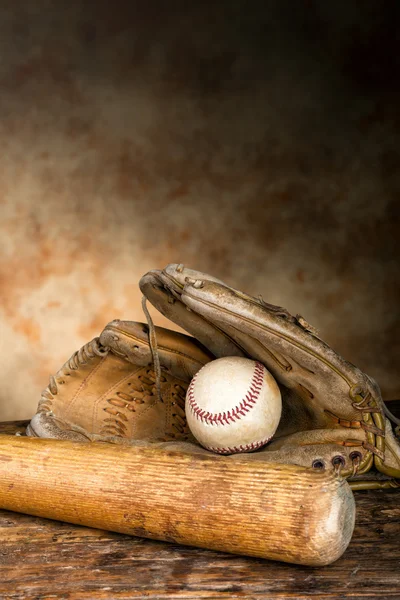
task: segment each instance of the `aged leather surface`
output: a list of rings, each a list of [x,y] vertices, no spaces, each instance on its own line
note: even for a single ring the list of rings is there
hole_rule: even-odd
[[[263,449],[255,455],[258,460],[266,459],[278,462],[286,462],[340,471],[343,476],[360,478],[373,467],[390,479],[400,479],[400,445],[384,412],[384,405],[379,387],[373,379],[342,357],[319,337],[319,333],[298,314],[295,318],[283,308],[274,306],[236,290],[208,275],[177,264],[170,264],[163,270],[152,271],[143,276],[140,282],[141,290],[160,312],[195,336],[218,357],[229,355],[233,348],[236,352],[262,362],[270,371],[281,386],[284,407],[280,424],[273,440]]]
[[[193,338],[161,328],[156,329],[161,367],[161,398],[158,397],[152,355],[148,340],[148,326],[140,323],[115,320],[107,325],[99,337],[91,341],[72,356],[50,381],[49,385],[43,392],[37,411],[28,428],[28,434],[33,436],[86,441],[107,441],[117,443],[129,443],[135,440],[191,439],[190,433],[187,427],[184,408],[186,389],[193,376],[212,356]]]

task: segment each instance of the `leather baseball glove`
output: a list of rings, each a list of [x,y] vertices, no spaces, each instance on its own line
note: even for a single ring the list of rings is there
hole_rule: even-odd
[[[239,462],[246,457],[258,461],[294,464],[340,472],[354,489],[400,487],[400,445],[385,414],[396,420],[386,409],[376,382],[337,354],[300,315],[293,317],[286,310],[239,292],[211,276],[176,265],[169,265],[162,271],[151,271],[141,279],[140,286],[143,293],[161,313],[190,333],[192,337],[154,326],[144,303],[144,308],[149,324],[115,320],[107,325],[99,337],[86,344],[70,358],[50,381],[40,400],[37,412],[26,429],[29,436],[136,445],[152,444],[191,453],[210,453],[194,441],[187,427],[184,406],[187,387],[198,370],[209,361],[222,356],[245,356],[262,362],[274,376],[282,391],[283,409],[281,421],[273,440],[259,451],[245,455],[236,453],[225,458]]]
[[[182,442],[193,439],[187,426],[185,414],[185,397],[187,388],[192,378],[201,367],[214,357],[193,338],[162,328],[152,329],[151,335],[157,336],[158,348],[155,373],[147,324],[115,320],[108,324],[99,337],[87,343],[64,364],[55,376],[51,376],[49,385],[42,393],[37,412],[27,427],[27,436],[72,440],[84,442],[97,441],[131,445],[137,441],[159,443],[178,439]]]
[[[140,287],[143,294],[161,313],[195,337],[214,357],[243,356],[262,362],[275,378],[281,389],[283,404],[281,421],[273,440],[265,447],[251,455],[254,459],[270,462],[289,463],[321,469],[335,470],[348,479],[352,489],[400,487],[400,444],[393,431],[389,418],[398,424],[398,420],[385,408],[377,383],[354,365],[345,360],[320,338],[319,333],[298,314],[295,318],[284,309],[247,295],[206,274],[186,268],[182,265],[170,264],[163,271],[152,270],[141,278]],[[198,446],[178,442],[191,451]],[[235,454],[228,459],[240,461],[243,455]],[[157,356],[156,340],[154,335],[153,354]]]

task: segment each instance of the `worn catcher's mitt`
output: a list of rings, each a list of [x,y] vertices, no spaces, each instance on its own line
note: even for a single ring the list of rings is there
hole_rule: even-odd
[[[253,459],[335,470],[348,479],[353,489],[400,487],[400,445],[384,412],[397,422],[385,407],[377,383],[355,366],[345,360],[320,338],[318,332],[299,315],[294,317],[284,309],[247,295],[208,275],[188,269],[181,265],[170,264],[162,271],[151,271],[142,277],[140,285],[143,294],[162,314],[197,338],[215,357],[230,356],[244,356],[262,362],[273,375],[281,388],[283,403],[283,410],[280,424],[272,442],[252,455]],[[198,446],[178,442],[190,452]],[[240,461],[243,455],[237,454],[228,458]]]

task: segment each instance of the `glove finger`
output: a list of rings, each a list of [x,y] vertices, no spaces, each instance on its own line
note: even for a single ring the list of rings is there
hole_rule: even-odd
[[[383,404],[378,386],[355,366],[345,360],[294,317],[284,315],[262,302],[218,283],[205,280],[196,286],[187,281],[181,296],[187,306],[230,336],[243,348],[247,355],[264,363],[280,384],[294,392],[309,417],[309,422],[302,425],[305,431],[317,428],[340,427],[363,431],[364,446],[371,455],[375,455],[375,465],[381,471],[392,476],[400,476],[400,472],[387,467],[385,463],[385,426],[383,414]],[[295,426],[292,415],[286,410],[282,417],[282,427]]]
[[[239,348],[241,354],[260,361],[272,372],[281,388],[284,402],[282,418],[276,436],[288,435],[300,430],[313,437],[315,429],[324,430],[332,427],[350,440],[355,438],[363,440],[361,464],[357,465],[359,473],[368,470],[375,458],[375,466],[387,476],[400,477],[400,446],[391,433],[390,423],[387,432],[389,457],[385,459],[383,403],[378,385],[356,367],[345,360],[319,338],[319,334],[300,315],[292,316],[285,309],[268,304],[227,286],[215,278],[179,265],[168,265],[163,271],[157,272],[158,283],[165,292],[161,301],[154,298],[148,289],[145,295],[169,318],[195,336],[218,357],[236,354]],[[315,446],[306,444],[304,439],[304,447],[311,447],[310,454],[304,453],[301,447],[284,449],[286,458],[275,455],[278,462],[289,460],[292,452],[294,464],[301,454],[309,467],[310,456],[316,457]],[[331,461],[338,446],[334,443],[326,462]],[[174,302],[172,310],[164,305]],[[326,439],[321,446],[330,445]],[[266,448],[272,452],[272,444]],[[185,313],[184,306],[191,310]]]
[[[216,357],[229,356],[244,356],[242,349],[228,336],[212,324],[203,319],[203,317],[195,312],[189,311],[185,304],[181,301],[181,296],[184,286],[184,281],[182,282],[182,273],[178,271],[179,280],[165,271],[153,270],[144,275],[140,280],[139,285],[143,294],[160,313],[173,322],[184,329],[198,340]],[[192,273],[199,273],[192,270],[187,270]]]
[[[203,365],[215,357],[199,344],[197,340],[189,336],[160,327],[156,327],[156,333],[158,341],[158,350],[163,367],[168,369],[174,377],[182,378],[190,382],[191,379]],[[153,360],[148,338],[148,326],[144,323],[128,321],[122,321],[118,319],[107,324],[99,338],[102,345],[108,347],[116,354],[123,357],[132,364],[142,366],[151,365]]]
[[[339,412],[340,416],[349,420],[357,420],[360,416],[359,410],[353,407],[351,395],[355,390],[360,394],[370,392],[377,404],[382,402],[376,390],[361,370],[346,361],[321,340],[307,331],[292,318],[287,318],[272,311],[259,301],[215,282],[205,281],[200,289],[187,282],[182,295],[182,301],[192,310],[234,339],[245,351],[247,355],[264,363],[278,381],[285,386],[296,391],[301,398],[316,409],[322,411],[335,407]]]
[[[255,460],[271,463],[296,464],[302,466],[335,471],[345,477],[350,477],[356,474],[359,475],[369,471],[373,463],[373,455],[363,447],[364,436],[361,431],[355,432],[337,428],[339,429],[324,429],[301,432],[273,441],[258,452],[251,455]],[[231,455],[236,460],[240,460],[240,455]]]

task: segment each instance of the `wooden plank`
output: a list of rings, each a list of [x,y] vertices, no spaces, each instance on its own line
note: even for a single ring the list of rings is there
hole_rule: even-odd
[[[330,566],[321,568],[304,567],[232,555],[137,538],[4,511],[0,511],[0,598],[13,600],[59,598],[74,600],[157,598],[196,599],[244,598],[253,599],[288,598],[301,600],[312,597],[330,599],[356,598],[367,600],[400,598],[400,513],[399,492],[394,489],[356,492],[357,520],[352,542],[342,558]],[[12,433],[13,425],[0,426],[0,431]]]

